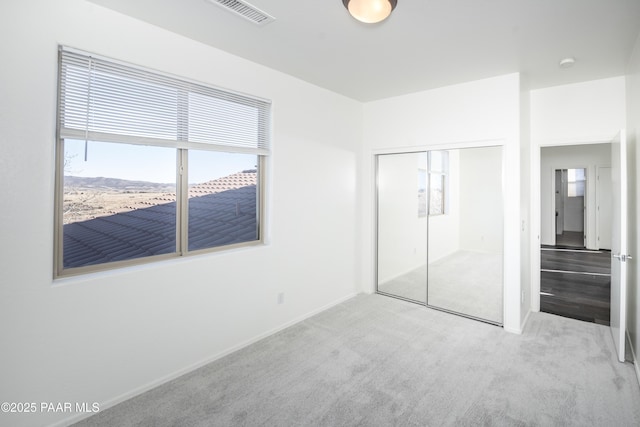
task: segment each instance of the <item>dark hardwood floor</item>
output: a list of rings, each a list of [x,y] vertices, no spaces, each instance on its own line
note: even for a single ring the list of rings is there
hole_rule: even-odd
[[[606,251],[598,251],[550,249],[543,247],[541,251],[541,268],[544,270],[555,270],[587,273],[610,274],[610,252]]]
[[[577,232],[565,231],[561,234],[556,235],[556,246],[559,247],[580,248],[584,248],[584,237],[583,232]]]
[[[569,250],[555,247],[543,246],[541,253],[541,311],[549,313],[595,323],[608,325],[610,318],[610,251]]]

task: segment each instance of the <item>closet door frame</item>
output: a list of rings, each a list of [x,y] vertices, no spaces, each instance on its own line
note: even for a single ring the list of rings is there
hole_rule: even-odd
[[[429,240],[429,224],[427,223],[426,243],[427,257],[426,261],[427,267],[427,279],[425,285],[426,292],[425,301],[419,301],[379,290],[379,229],[380,225],[379,216],[379,191],[380,187],[379,160],[380,156],[389,155],[396,155],[416,153],[428,153],[434,151],[448,151],[472,148],[482,148],[501,147],[501,186],[500,190],[502,203],[501,210],[503,214],[502,223],[504,240],[505,236],[505,227],[506,223],[504,215],[506,203],[504,196],[505,152],[505,145],[498,141],[481,141],[473,143],[461,143],[442,145],[434,145],[408,148],[402,149],[378,150],[373,153],[374,159],[374,230],[374,288],[376,293],[386,296],[418,304],[436,310],[472,319],[478,321],[502,327],[504,322],[505,286],[505,264],[504,241],[502,245],[502,268],[501,299],[503,316],[501,322],[491,320],[451,310],[441,307],[430,305],[428,299],[428,262]],[[429,217],[428,194],[427,196],[427,222]]]

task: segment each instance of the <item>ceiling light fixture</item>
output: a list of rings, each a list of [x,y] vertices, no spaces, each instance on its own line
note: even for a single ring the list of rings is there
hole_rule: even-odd
[[[375,23],[380,22],[387,18],[395,8],[397,4],[397,0],[343,0],[343,4],[354,18],[365,23]]]

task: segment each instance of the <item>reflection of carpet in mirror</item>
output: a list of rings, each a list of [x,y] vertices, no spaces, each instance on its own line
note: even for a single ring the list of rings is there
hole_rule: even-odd
[[[437,307],[496,322],[502,323],[503,317],[502,254],[491,254],[468,251],[459,251],[429,264],[429,281],[428,304]],[[377,287],[379,291],[424,303],[426,294],[425,286],[427,270],[425,264],[401,276],[381,284]]]
[[[425,264],[405,274],[389,280],[378,285],[378,291],[398,296],[420,302],[424,304],[426,300],[426,264]]]

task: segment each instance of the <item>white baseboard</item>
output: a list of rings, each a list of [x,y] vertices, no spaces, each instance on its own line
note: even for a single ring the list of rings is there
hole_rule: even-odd
[[[530,310],[529,308],[528,310],[523,321],[521,323],[521,328],[520,326],[521,331],[524,331],[526,327],[526,325],[529,319],[532,312],[531,308]]]
[[[503,329],[508,332],[511,333],[519,335],[523,334],[522,333],[522,329],[518,328],[512,328],[503,326]]]
[[[528,309],[528,310],[524,319],[520,324],[519,328],[515,328],[504,326],[503,327],[504,330],[510,333],[520,335],[522,334],[529,319],[531,313],[531,309]]]
[[[285,329],[333,307],[354,297],[358,294],[354,292],[312,311],[300,316],[277,327],[260,334],[252,338],[230,348],[205,359],[153,381],[101,403],[99,406],[101,411],[105,410],[177,378],[202,367],[219,359],[268,337]],[[96,414],[77,414],[50,425],[50,427],[66,427]]]
[[[635,373],[638,381],[638,385],[640,386],[640,362],[637,357],[634,350],[628,331],[626,331],[626,338],[627,340],[626,345],[628,345],[631,351],[632,357],[632,362],[634,366]]]

